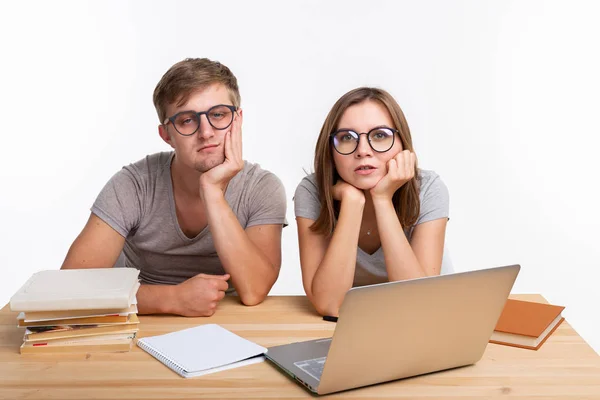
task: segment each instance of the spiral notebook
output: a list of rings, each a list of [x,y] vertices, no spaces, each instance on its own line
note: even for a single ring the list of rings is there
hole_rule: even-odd
[[[229,369],[264,361],[263,353],[267,353],[267,349],[243,338],[216,324],[206,324],[183,330],[157,336],[141,338],[137,341],[137,345],[168,367],[185,378],[194,377]]]

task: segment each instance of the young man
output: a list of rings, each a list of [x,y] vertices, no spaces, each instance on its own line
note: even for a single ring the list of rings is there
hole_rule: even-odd
[[[187,59],[172,66],[161,79],[154,92],[154,103],[160,120],[159,135],[175,151],[153,154],[124,168],[113,176],[100,193],[92,207],[88,222],[69,250],[62,268],[99,268],[117,265],[139,269],[142,285],[137,294],[139,313],[166,313],[187,316],[211,316],[228,289],[236,291],[245,305],[254,305],[263,301],[277,278],[281,262],[281,232],[285,223],[286,199],[283,185],[276,176],[254,164],[242,160],[242,153],[240,97],[236,78],[225,65],[205,59]]]

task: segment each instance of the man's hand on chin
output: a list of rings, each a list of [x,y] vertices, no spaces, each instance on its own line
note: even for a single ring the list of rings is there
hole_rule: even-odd
[[[230,180],[239,172],[243,169],[244,163],[242,157],[242,151],[241,128],[242,119],[241,114],[236,114],[230,130],[225,134],[224,141],[224,147],[225,159],[223,163],[212,168],[204,173],[200,177],[200,196],[204,199],[207,194],[211,194],[218,190],[223,194]]]

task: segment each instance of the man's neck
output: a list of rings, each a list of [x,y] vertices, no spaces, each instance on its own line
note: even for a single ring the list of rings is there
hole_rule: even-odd
[[[199,179],[202,174],[194,169],[188,168],[180,163],[175,154],[171,167],[171,176],[173,184],[173,191],[191,197],[196,197],[200,198],[200,186]]]

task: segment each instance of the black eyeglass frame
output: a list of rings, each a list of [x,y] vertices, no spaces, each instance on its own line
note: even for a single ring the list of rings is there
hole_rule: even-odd
[[[379,126],[381,127],[376,127],[367,132],[363,133],[358,133],[352,130],[348,129],[339,129],[334,132],[330,134],[330,138],[332,145],[336,152],[342,155],[350,155],[356,151],[360,143],[360,135],[367,135],[367,139],[368,143],[372,150],[378,153],[384,153],[390,150],[393,146],[395,142],[395,136],[400,132],[396,129],[383,126]],[[388,130],[393,133],[392,142],[389,148],[385,150],[381,151],[375,149],[372,144],[370,134],[373,132],[380,130]],[[356,137],[357,138],[355,147],[352,151],[347,153],[343,153],[339,150],[337,148],[335,144],[335,136],[341,132],[347,132]]]
[[[207,111],[197,112],[190,110],[182,111],[168,118],[164,121],[163,125],[167,125],[170,121],[177,133],[183,136],[192,136],[199,130],[201,122],[201,116],[205,114],[209,123],[214,129],[221,130],[227,129],[232,124],[234,117],[234,113],[238,111],[238,107],[231,105],[222,104],[218,104],[209,108]],[[192,133],[186,134],[181,133],[177,128],[175,123],[175,119],[180,115],[186,113],[193,113],[197,116],[198,120],[198,125],[196,129]],[[231,120],[226,127],[220,128],[214,126],[209,117],[209,113],[214,109],[219,107],[225,107],[229,109],[232,113]]]

